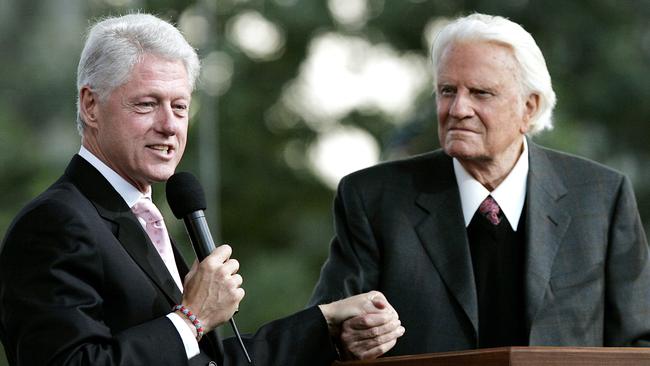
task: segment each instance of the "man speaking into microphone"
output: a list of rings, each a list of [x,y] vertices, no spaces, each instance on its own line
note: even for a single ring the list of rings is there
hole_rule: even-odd
[[[197,54],[174,26],[151,15],[132,14],[121,17],[104,19],[90,29],[79,63],[77,79],[78,101],[77,126],[81,136],[80,152],[73,157],[61,178],[24,208],[10,226],[0,248],[0,337],[11,365],[236,365],[247,363],[236,343],[227,340],[223,346],[212,330],[232,317],[244,295],[238,262],[231,257],[230,246],[220,246],[190,270],[171,241],[159,210],[151,200],[151,183],[166,181],[174,172],[183,154],[186,142],[191,95],[200,68]],[[329,365],[336,355],[330,337],[339,337],[344,321],[354,321],[355,327],[368,327],[368,336],[350,341],[372,356],[385,352],[403,332],[396,314],[380,293],[374,292],[310,308],[262,327],[247,343],[255,365]]]

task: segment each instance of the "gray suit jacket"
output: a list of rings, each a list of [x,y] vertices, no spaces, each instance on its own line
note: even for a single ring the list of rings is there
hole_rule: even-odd
[[[476,290],[467,235],[451,158],[439,150],[405,160],[389,162],[351,174],[341,181],[335,203],[335,235],[329,256],[310,302],[316,304],[375,289],[384,292],[399,314],[406,331],[390,354],[411,354],[476,348],[478,343],[478,314]],[[594,162],[546,149],[529,142],[530,169],[527,183],[525,271],[525,313],[530,345],[567,346],[623,346],[648,345],[650,340],[650,262],[647,242],[629,181],[621,174]]]

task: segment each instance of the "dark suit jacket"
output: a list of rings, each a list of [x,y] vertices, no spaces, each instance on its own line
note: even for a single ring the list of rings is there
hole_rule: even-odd
[[[10,227],[0,249],[0,335],[11,365],[205,365],[213,359],[220,359],[219,342],[214,332],[201,340],[201,354],[188,362],[181,338],[171,322],[165,317],[173,305],[181,301],[181,294],[143,229],[121,197],[96,169],[79,156],[75,156],[60,179],[22,210]],[[334,356],[325,321],[316,307],[265,326],[247,342],[256,365],[292,365],[315,364],[329,365]],[[234,342],[228,340],[224,343],[226,351],[223,366],[244,364],[242,353]],[[187,268],[179,254],[175,251],[181,277],[187,273]]]
[[[476,290],[467,235],[451,158],[439,150],[405,160],[386,163],[351,174],[341,181],[335,203],[335,237],[331,245],[331,251],[310,303],[319,303],[375,289],[383,292],[398,312],[406,331],[390,354],[409,354],[477,348],[478,315]],[[543,148],[529,142],[529,172],[527,184],[525,239],[525,313],[530,345],[567,346],[624,346],[647,345],[650,338],[650,263],[647,244],[630,183],[623,175],[596,163]]]

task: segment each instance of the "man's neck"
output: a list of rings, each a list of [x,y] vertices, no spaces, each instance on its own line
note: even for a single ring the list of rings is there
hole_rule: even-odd
[[[143,195],[150,194],[150,190],[147,192],[141,192],[129,182],[127,181],[107,165],[90,151],[82,144],[82,147],[80,148],[79,155],[99,171],[102,176],[104,177],[125,201],[129,207],[133,206],[138,199]]]
[[[516,164],[524,149],[523,139],[521,144],[512,148],[505,152],[499,157],[491,159],[458,159],[465,170],[475,179],[484,186],[487,190],[492,191],[502,183],[504,179],[508,176]]]
[[[118,169],[114,165],[110,163],[110,161],[102,152],[98,147],[95,139],[82,137],[81,145],[85,149],[93,156],[103,164],[104,166],[112,171],[138,190],[143,194],[146,194],[151,191],[151,185],[145,185],[139,184],[135,181],[126,176]]]

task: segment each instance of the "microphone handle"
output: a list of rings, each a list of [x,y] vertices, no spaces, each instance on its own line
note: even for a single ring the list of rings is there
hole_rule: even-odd
[[[192,244],[198,259],[202,261],[216,248],[203,210],[197,210],[184,217],[184,222],[188,232]]]
[[[216,248],[206,220],[205,215],[203,210],[197,210],[184,217],[184,222],[192,244],[198,259],[201,261],[204,259]],[[233,317],[229,321],[240,346],[243,351],[248,363],[252,365],[252,361],[244,344],[236,324]]]

